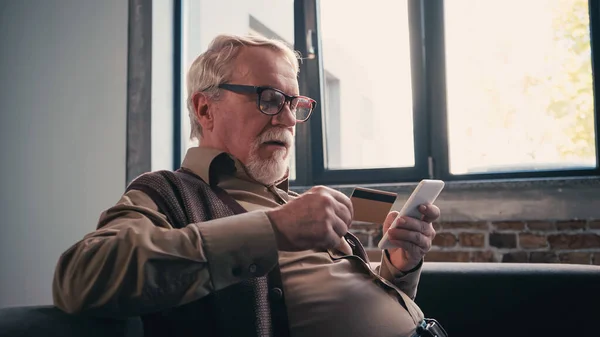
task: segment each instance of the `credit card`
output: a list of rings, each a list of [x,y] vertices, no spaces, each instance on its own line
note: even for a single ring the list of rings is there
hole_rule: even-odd
[[[356,187],[353,191],[350,198],[354,209],[354,220],[372,223],[383,224],[394,203],[396,200],[397,194],[392,192],[383,191],[359,187]]]

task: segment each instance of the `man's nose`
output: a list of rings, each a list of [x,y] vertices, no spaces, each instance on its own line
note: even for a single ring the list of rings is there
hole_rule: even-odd
[[[295,116],[292,112],[290,108],[290,103],[286,102],[283,107],[279,114],[273,116],[272,120],[272,124],[275,125],[283,125],[287,127],[292,127],[296,125],[297,121]]]

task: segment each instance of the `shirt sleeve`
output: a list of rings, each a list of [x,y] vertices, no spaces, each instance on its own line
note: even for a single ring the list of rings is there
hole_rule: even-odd
[[[417,293],[417,289],[420,278],[422,268],[423,260],[414,268],[407,272],[403,272],[394,267],[392,263],[390,262],[388,254],[385,249],[382,254],[381,264],[378,268],[379,275],[389,281],[413,300],[415,299]]]
[[[275,237],[270,221],[264,211],[255,211],[186,226],[180,229],[174,228],[149,197],[141,191],[132,190],[124,194],[117,204],[101,214],[96,230],[72,246],[61,255],[56,267],[53,282],[53,294],[54,304],[65,312],[74,313],[87,312],[98,316],[119,317],[135,316],[188,303],[248,278],[266,275],[277,264],[278,255]]]

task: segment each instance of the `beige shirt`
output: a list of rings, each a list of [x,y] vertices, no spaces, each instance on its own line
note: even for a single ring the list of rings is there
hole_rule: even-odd
[[[174,229],[148,196],[137,190],[128,191],[116,205],[102,214],[96,231],[89,234],[63,254],[57,266],[53,288],[55,304],[66,312],[95,311],[113,316],[134,315],[190,302],[253,275],[250,270],[270,270],[277,262],[280,266],[292,336],[408,336],[414,331],[417,321],[423,318],[423,314],[413,300],[421,270],[405,275],[394,268],[384,254],[379,270],[373,270],[368,263],[351,254],[350,247],[345,240],[335,249],[323,251],[282,252],[277,249],[271,224],[264,211],[280,205],[295,197],[294,193],[288,191],[287,179],[274,186],[264,186],[249,177],[241,163],[235,159],[235,170],[232,174],[211,171],[211,164],[222,152],[205,148],[191,148],[188,152],[182,165],[208,182],[214,180],[246,209],[247,213],[197,224],[191,224],[182,229]],[[164,290],[151,289],[179,278],[182,273],[190,274],[187,291],[172,294],[155,304],[148,294],[157,291],[164,295]],[[241,268],[245,272],[234,275],[228,271]],[[260,268],[246,268],[258,262]],[[403,301],[411,314],[402,305]]]

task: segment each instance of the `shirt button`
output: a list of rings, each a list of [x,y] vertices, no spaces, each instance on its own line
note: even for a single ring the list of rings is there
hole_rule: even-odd
[[[273,298],[278,300],[282,298],[283,294],[283,292],[281,288],[275,287],[276,288],[272,288],[270,292],[271,292],[271,295]]]
[[[255,274],[257,270],[257,265],[255,264],[251,264],[249,267],[249,271],[251,274]]]

